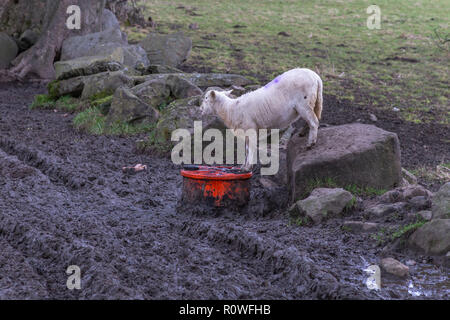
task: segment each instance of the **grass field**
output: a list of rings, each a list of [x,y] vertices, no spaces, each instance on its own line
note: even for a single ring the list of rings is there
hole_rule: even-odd
[[[130,41],[136,42],[152,31],[166,33],[182,31],[193,39],[193,50],[187,63],[199,70],[209,70],[216,72],[238,73],[249,76],[262,83],[291,68],[299,66],[314,69],[324,79],[325,93],[360,104],[381,108],[399,108],[402,118],[415,123],[428,122],[450,124],[449,95],[449,65],[450,58],[449,25],[450,0],[406,0],[386,1],[342,0],[302,1],[286,0],[280,1],[258,0],[200,0],[178,1],[146,0],[139,3],[145,7],[145,14],[151,16],[156,25],[153,29],[126,28]],[[381,28],[370,30],[367,26],[367,6],[377,4],[381,10]]]

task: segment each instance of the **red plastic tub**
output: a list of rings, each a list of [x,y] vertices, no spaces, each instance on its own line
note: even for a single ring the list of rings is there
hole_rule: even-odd
[[[252,176],[252,172],[241,172],[238,168],[223,166],[212,167],[206,166],[186,166],[181,172],[183,179],[183,187],[182,200],[190,204],[203,203],[209,204],[217,207],[242,206],[248,203],[250,196],[250,179]]]

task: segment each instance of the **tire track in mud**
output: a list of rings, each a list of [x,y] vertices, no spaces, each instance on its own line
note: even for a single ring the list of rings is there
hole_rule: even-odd
[[[0,248],[2,248],[2,253],[0,256],[0,267],[1,271],[0,284],[0,295],[1,299],[22,299],[26,297],[29,299],[48,298],[49,294],[39,275],[34,270],[26,260],[26,258],[20,251],[14,250],[6,240],[0,237]]]
[[[188,215],[166,215],[175,208],[177,196],[166,191],[177,189],[176,181],[157,179],[150,190],[161,195],[155,198],[133,193],[134,188],[127,194],[123,194],[120,182],[135,183],[141,190],[145,185],[145,176],[113,178],[118,182],[98,185],[87,182],[84,188],[78,189],[71,184],[72,172],[79,172],[77,167],[64,170],[64,160],[2,137],[0,145],[8,153],[6,157],[17,158],[16,167],[24,166],[33,169],[41,182],[37,194],[59,193],[61,199],[56,199],[54,207],[46,208],[40,204],[33,208],[34,219],[29,222],[29,215],[15,211],[2,217],[0,221],[0,235],[7,235],[9,244],[25,256],[44,282],[51,298],[217,298],[221,299],[254,298],[337,298],[342,295],[337,282],[330,274],[318,271],[310,260],[302,256],[294,246],[285,249],[274,241],[263,238],[232,223],[223,226],[220,216],[215,221],[199,218],[194,220]],[[137,223],[135,215],[139,208],[129,205],[145,201],[155,210],[162,212],[164,216],[157,219],[152,218],[150,223],[161,224],[167,226],[156,232],[151,239],[145,239],[145,231],[132,232]],[[82,265],[85,276],[84,285],[90,289],[80,293],[68,291],[65,287],[65,268],[70,264]],[[112,227],[105,222],[106,218],[97,211],[105,210],[122,212],[114,218],[130,220],[123,224],[117,223],[111,216]],[[94,241],[90,234],[80,234],[77,229],[91,230],[95,234],[101,230],[103,241]],[[10,203],[28,210],[29,203],[39,203],[31,198],[23,203],[18,198]],[[62,233],[49,226],[48,216],[52,216],[53,224],[64,226]],[[87,163],[88,171],[99,171],[99,164]],[[87,194],[94,202],[87,206],[81,201]],[[77,216],[80,221],[75,227],[70,219],[71,215]],[[72,203],[79,203],[83,210],[74,210]],[[143,253],[155,256],[138,261]],[[69,154],[73,164],[79,155]],[[114,171],[108,170],[107,175],[117,176]],[[135,210],[127,214],[123,212],[125,208]],[[127,242],[111,246],[104,243]],[[114,231],[105,233],[105,225]],[[60,207],[63,202],[69,203],[67,208]],[[148,171],[161,170],[156,166]],[[105,165],[109,166],[109,160],[105,157]],[[51,247],[56,243],[60,243],[60,247]],[[95,197],[96,192],[101,193],[101,197]],[[150,176],[156,172],[147,172]],[[149,223],[145,218],[143,224]],[[121,253],[114,252],[113,247]],[[157,240],[158,236],[165,240]]]
[[[48,294],[37,296],[41,298],[73,297],[67,289],[65,284],[67,277],[64,273],[68,265],[75,264],[82,264],[88,268],[84,270],[88,275],[91,267],[90,262],[97,254],[97,248],[78,238],[71,236],[74,232],[70,223],[72,211],[66,212],[57,206],[50,204],[43,209],[38,198],[34,196],[26,197],[27,191],[27,186],[34,182],[33,189],[43,194],[50,188],[54,188],[48,177],[41,172],[28,167],[27,175],[20,175],[7,184],[7,188],[12,191],[10,199],[4,199],[0,205],[1,212],[0,219],[0,238],[22,255],[27,264],[33,268],[33,274],[40,278],[40,283],[44,283]],[[14,156],[9,156],[0,150],[1,170],[2,176],[13,175],[19,170],[27,169],[26,165]],[[114,273],[106,266],[96,276],[102,278],[104,283],[114,283]],[[54,190],[53,194],[57,203],[63,198],[64,190],[58,191]],[[22,276],[26,278],[30,277],[26,270],[22,270]],[[84,257],[83,262],[73,257]],[[114,288],[109,288],[107,292],[115,292]],[[28,288],[25,283],[22,288]],[[3,247],[5,253],[9,252]]]
[[[205,241],[220,250],[227,252],[232,258],[253,268],[255,273],[267,280],[262,284],[274,292],[279,290],[277,298],[300,299],[343,299],[368,298],[370,295],[365,295],[355,289],[341,286],[335,277],[329,273],[320,270],[308,256],[302,255],[294,246],[284,247],[274,240],[257,234],[242,227],[228,223],[217,223],[217,221],[192,220],[183,222],[179,231],[190,237]]]
[[[41,152],[36,150],[32,150],[22,144],[18,144],[5,138],[0,138],[0,149],[9,154],[15,156],[26,164],[39,170],[50,178],[53,183],[61,183],[73,189],[78,189],[86,184],[86,179],[75,177],[65,169],[62,159],[57,159],[59,164],[55,163],[55,156],[51,158],[47,157]]]
[[[64,185],[54,185],[47,176],[17,158],[0,151],[2,167],[2,175],[11,177],[18,171],[28,172],[8,181],[4,188],[11,190],[10,197],[4,200],[0,206],[5,209],[0,216],[0,237],[7,240],[10,246],[24,257],[45,286],[49,298],[203,298],[235,298],[249,296],[256,286],[257,277],[240,267],[240,263],[236,262],[227,270],[228,257],[198,240],[188,239],[177,233],[175,221],[186,220],[179,216],[172,218],[166,214],[156,220],[154,216],[149,220],[135,212],[122,212],[130,203],[125,199],[107,209],[121,210],[113,216],[107,216],[97,211],[103,208],[102,202],[93,203],[82,215],[71,207],[61,208],[61,202],[77,202],[78,198],[93,192],[95,188],[91,186],[84,190],[65,189]],[[66,276],[64,270],[70,264],[81,265],[84,275],[83,286],[90,288],[80,293],[68,291],[65,287]],[[44,206],[35,195],[50,193],[54,195],[53,201]],[[141,226],[146,224],[165,226],[153,234]],[[176,198],[166,199],[165,206],[159,209],[164,213],[176,203]],[[114,192],[107,188],[101,187],[106,199],[114,199]],[[223,279],[229,269],[236,271],[236,275]],[[206,290],[198,291],[200,283],[209,283]],[[137,261],[142,254],[154,257]],[[97,239],[93,240],[90,233],[97,234]],[[30,185],[33,189],[33,194],[28,194]],[[84,234],[79,230],[93,230]]]
[[[3,277],[0,281],[0,298],[30,298],[35,290],[37,298],[64,299],[237,299],[336,298],[390,298],[386,293],[378,295],[367,290],[359,278],[363,276],[358,259],[360,255],[374,262],[377,252],[364,237],[343,235],[338,220],[334,224],[308,228],[287,228],[287,218],[275,212],[282,204],[283,191],[269,192],[260,186],[252,185],[252,198],[248,212],[211,215],[207,212],[192,214],[185,208],[177,212],[182,181],[177,168],[167,159],[150,155],[136,154],[133,148],[135,138],[92,136],[75,131],[71,125],[71,116],[44,110],[28,110],[26,105],[38,90],[10,85],[0,95],[0,245],[3,250],[0,265]],[[69,291],[66,287],[66,268],[71,264],[79,265],[82,272],[82,291]],[[149,170],[132,176],[122,174],[121,166],[145,163]],[[11,97],[17,97],[19,102],[10,103]]]

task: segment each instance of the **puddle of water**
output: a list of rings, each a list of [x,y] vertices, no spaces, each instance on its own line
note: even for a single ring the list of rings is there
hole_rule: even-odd
[[[432,265],[419,263],[414,266],[410,267],[411,279],[408,285],[408,293],[413,296],[417,297],[418,296],[432,297],[437,296],[441,298],[450,297],[450,280],[448,270]]]
[[[449,270],[443,267],[439,267],[431,264],[417,263],[413,266],[410,266],[410,276],[405,279],[383,276],[383,271],[378,279],[378,265],[370,265],[362,256],[363,266],[362,269],[365,275],[364,283],[369,289],[376,290],[381,293],[387,289],[393,290],[399,293],[399,295],[405,298],[425,298],[446,299],[450,299],[450,283]],[[376,289],[379,288],[378,283],[379,280],[381,284],[381,289]]]

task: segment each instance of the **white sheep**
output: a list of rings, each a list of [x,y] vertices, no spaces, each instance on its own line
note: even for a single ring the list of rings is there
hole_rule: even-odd
[[[230,92],[209,91],[205,94],[201,106],[202,114],[216,114],[224,123],[227,127],[234,130],[239,129],[245,130],[252,129],[285,129],[300,118],[306,120],[310,130],[307,145],[309,149],[316,143],[318,130],[322,109],[322,90],[323,86],[321,78],[311,70],[303,68],[297,68],[288,71],[277,77],[265,86],[234,99],[229,96]],[[248,139],[246,139],[246,160],[242,168],[248,170],[250,169],[255,151],[248,144]]]

